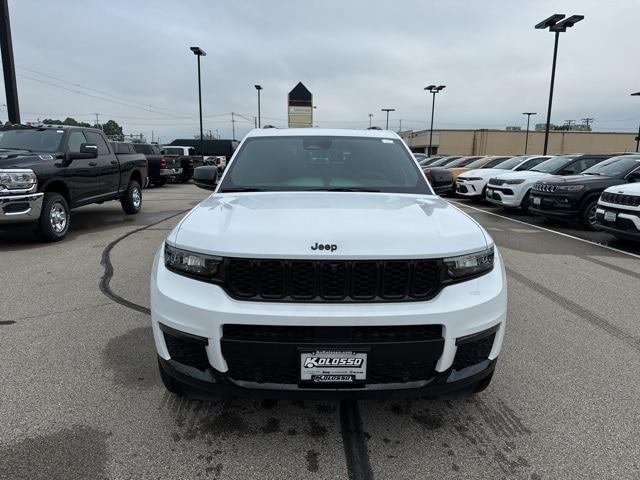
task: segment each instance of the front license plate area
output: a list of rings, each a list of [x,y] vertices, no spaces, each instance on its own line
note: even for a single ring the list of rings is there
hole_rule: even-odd
[[[541,197],[532,197],[533,203],[534,205],[539,206],[541,205],[542,201]]]
[[[300,352],[300,377],[299,382],[301,386],[312,387],[350,388],[356,386],[361,386],[367,381],[367,362],[368,352],[362,351],[328,349],[304,350]]]
[[[604,216],[604,220],[610,222],[615,222],[617,217],[617,213],[612,211],[605,211]]]

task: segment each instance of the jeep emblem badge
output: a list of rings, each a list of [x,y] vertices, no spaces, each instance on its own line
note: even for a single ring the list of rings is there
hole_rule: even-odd
[[[335,244],[323,244],[316,242],[315,244],[311,246],[311,250],[324,250],[333,252],[337,250],[337,245]]]

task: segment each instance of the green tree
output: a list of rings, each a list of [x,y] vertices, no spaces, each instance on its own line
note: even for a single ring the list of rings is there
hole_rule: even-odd
[[[118,123],[113,120],[109,120],[103,124],[102,127],[104,134],[108,136],[123,135],[123,129]]]

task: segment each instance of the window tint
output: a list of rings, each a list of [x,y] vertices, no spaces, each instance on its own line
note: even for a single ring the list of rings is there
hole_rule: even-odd
[[[510,158],[508,157],[499,157],[494,159],[493,159],[487,163],[482,166],[481,168],[493,168],[504,162]],[[470,165],[467,166],[470,167]],[[483,159],[479,160],[480,161]]]
[[[538,157],[540,158],[535,158],[531,159],[519,166],[515,169],[517,171],[530,170],[537,166],[538,165],[545,162],[550,158],[548,157]]]
[[[226,174],[220,189],[251,188],[280,191],[289,190],[301,191],[335,189],[363,189],[386,192],[431,194],[425,179],[401,140],[382,138],[334,136],[277,136],[275,137],[251,138],[245,141]]]
[[[82,143],[87,143],[85,136],[82,131],[73,131],[69,134],[68,141],[68,152],[80,152],[80,148]]]
[[[189,148],[188,151],[188,155],[193,156],[197,155],[196,154],[196,152],[194,148]]]
[[[138,143],[134,143],[136,144],[131,144],[133,145],[133,149],[138,153],[147,154],[153,154],[153,150],[151,145]]]
[[[62,130],[50,129],[28,129],[24,129],[8,130],[0,131],[0,148],[10,150],[14,149],[19,150],[26,150],[36,152],[56,152],[60,145],[64,133]]]
[[[87,131],[86,130],[85,134],[88,140],[88,143],[92,143],[98,146],[98,155],[102,155],[109,154],[110,152],[108,147],[102,136],[95,132]]]
[[[496,166],[497,169],[511,170],[517,166],[523,161],[525,157],[512,157]]]
[[[613,157],[598,164],[584,171],[583,174],[598,175],[602,175],[616,177],[622,177],[626,175],[630,172],[640,167],[640,156],[634,155],[624,156]]]
[[[583,158],[572,163],[563,168],[559,173],[563,175],[571,175],[580,173],[586,169],[594,165],[598,162],[602,160],[602,158]]]

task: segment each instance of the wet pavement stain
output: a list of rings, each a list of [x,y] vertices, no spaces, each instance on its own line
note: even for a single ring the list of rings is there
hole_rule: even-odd
[[[305,457],[307,464],[307,470],[310,472],[317,472],[319,469],[319,453],[313,450],[308,450]]]
[[[281,431],[280,425],[280,421],[274,417],[270,417],[267,421],[261,428],[260,426],[260,431],[264,434],[269,434],[276,433]]]
[[[83,479],[87,478],[99,480],[109,478],[105,471],[108,458],[106,439],[110,434],[85,426],[75,426],[55,433],[26,439],[0,448],[0,478],[5,479],[20,480]]]
[[[150,326],[134,329],[109,341],[103,352],[103,362],[114,374],[114,382],[129,388],[144,389],[150,388],[158,382],[157,375],[157,365],[155,348],[153,338],[152,330]]]
[[[0,326],[5,325],[12,325],[16,323],[17,322],[13,321],[8,320],[6,321],[0,321]]]
[[[316,420],[314,418],[310,417],[308,421],[309,426],[306,432],[309,436],[317,438],[318,437],[323,437],[327,432],[327,428],[321,424]]]

